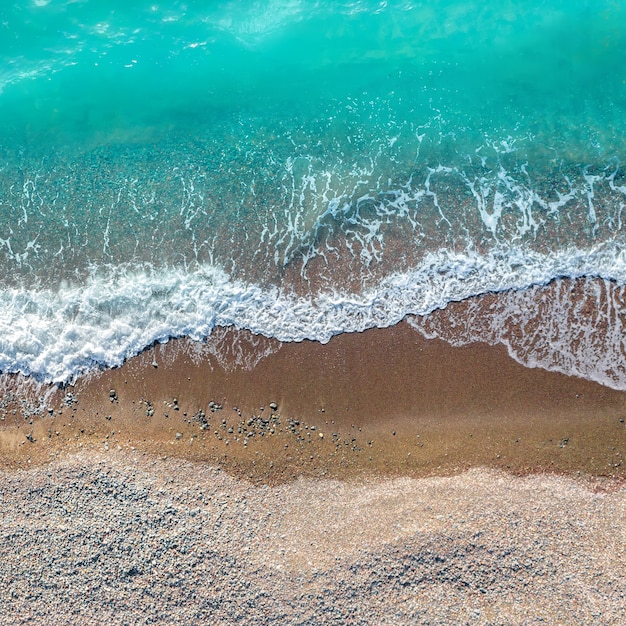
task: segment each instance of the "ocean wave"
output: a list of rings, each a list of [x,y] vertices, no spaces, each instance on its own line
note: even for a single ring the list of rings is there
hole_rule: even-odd
[[[461,346],[476,342],[504,345],[513,359],[527,367],[537,367],[593,380],[611,388],[626,390],[626,348],[624,331],[626,324],[626,286],[611,280],[585,277],[579,280],[558,280],[546,285],[538,285],[522,290],[514,290],[450,304],[446,309],[424,317],[411,317],[408,323],[428,338],[439,338],[455,346]]]
[[[80,286],[64,284],[58,290],[5,288],[0,293],[0,372],[28,374],[41,381],[61,383],[69,382],[97,367],[115,367],[152,344],[183,336],[200,341],[208,338],[216,327],[231,326],[285,342],[314,340],[325,343],[338,334],[394,325],[409,315],[425,315],[450,303],[477,295],[545,284],[557,277],[597,276],[626,283],[626,251],[607,246],[589,250],[571,249],[551,255],[517,249],[497,250],[485,255],[474,252],[459,253],[443,250],[426,255],[421,263],[411,271],[391,275],[358,293],[345,293],[338,289],[298,296],[284,287],[267,288],[233,279],[218,267],[207,265],[189,273],[180,270],[156,271],[116,271],[110,274],[97,273]]]

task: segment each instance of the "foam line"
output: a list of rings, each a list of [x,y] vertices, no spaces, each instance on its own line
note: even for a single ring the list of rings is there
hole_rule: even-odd
[[[591,251],[575,249],[548,255],[517,250],[497,250],[485,256],[474,253],[455,253],[444,250],[426,255],[418,267],[409,272],[391,275],[359,294],[347,294],[338,290],[300,297],[279,288],[266,288],[232,279],[218,267],[205,266],[191,273],[175,270],[147,273],[129,272],[94,276],[82,287],[63,286],[58,290],[6,288],[0,292],[0,371],[19,372],[45,381],[68,382],[96,367],[115,367],[153,343],[184,336],[199,340],[209,337],[214,328],[230,325],[285,342],[309,339],[327,343],[336,334],[394,325],[409,314],[423,315],[446,306],[449,302],[488,292],[497,292],[544,284],[557,277],[597,276],[626,283],[626,252],[606,247]],[[626,381],[614,383],[626,387]]]

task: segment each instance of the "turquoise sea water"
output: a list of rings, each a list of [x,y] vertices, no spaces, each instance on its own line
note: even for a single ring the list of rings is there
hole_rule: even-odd
[[[623,217],[626,200],[626,1],[381,1],[132,2],[83,0],[6,0],[0,10],[0,372],[21,371],[46,380],[67,381],[95,366],[115,366],[153,342],[175,336],[207,337],[216,326],[232,325],[286,341],[308,338],[326,341],[334,334],[393,324],[408,314],[425,314],[450,302],[490,291],[524,290],[561,277],[601,277],[619,289],[626,281]],[[592,367],[588,375],[614,386],[626,386],[626,376],[605,373],[626,370],[620,331],[602,349],[613,355],[610,366]],[[568,351],[562,340],[553,350]]]

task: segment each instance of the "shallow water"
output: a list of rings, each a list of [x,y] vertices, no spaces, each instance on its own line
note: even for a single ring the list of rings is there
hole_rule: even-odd
[[[300,2],[296,0],[245,2],[86,2],[23,0],[6,4],[0,16],[0,371],[29,373],[43,380],[68,381],[95,366],[115,366],[156,340],[185,335],[202,340],[216,327],[231,325],[284,341],[327,340],[335,334],[394,324],[408,314],[425,315],[454,301],[489,292],[521,292],[563,277],[601,277],[620,289],[626,281],[622,213],[625,206],[626,4],[607,1],[501,2]],[[603,334],[586,360],[608,353],[591,377],[626,389],[621,342],[621,310],[616,307],[617,332]],[[580,362],[558,358],[568,348],[552,341],[552,357],[528,358],[525,362],[587,376]],[[498,316],[497,325],[510,324],[519,305],[510,294]],[[593,330],[597,315],[579,320]],[[553,306],[550,315],[562,317],[563,306]]]

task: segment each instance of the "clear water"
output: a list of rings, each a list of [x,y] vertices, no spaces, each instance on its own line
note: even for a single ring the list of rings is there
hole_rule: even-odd
[[[393,324],[409,314],[426,314],[455,300],[492,291],[522,290],[565,276],[594,276],[625,284],[623,214],[626,203],[626,3],[606,0],[375,2],[371,1],[135,2],[80,0],[6,0],[0,14],[0,372],[22,371],[44,380],[67,381],[95,366],[114,366],[156,340],[185,335],[202,340],[217,327],[232,324],[279,340],[328,339],[334,334]]]

